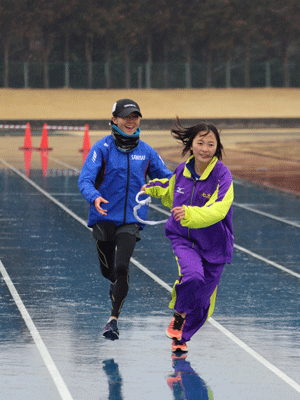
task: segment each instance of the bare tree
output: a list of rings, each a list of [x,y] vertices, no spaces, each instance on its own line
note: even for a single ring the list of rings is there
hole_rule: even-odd
[[[20,14],[22,13],[23,3],[21,0],[1,0],[0,7],[0,37],[3,45],[4,53],[4,68],[3,83],[5,88],[9,87],[9,59],[10,47],[11,39],[21,33],[21,26],[19,25],[20,19]]]
[[[276,0],[269,3],[269,7],[268,8],[272,17],[272,31],[276,33],[277,38],[280,40],[281,48],[281,54],[283,63],[284,79],[284,87],[290,87],[290,78],[289,61],[291,45],[297,37],[299,40],[300,24],[300,4],[292,0],[288,0],[284,2]]]
[[[142,30],[142,26],[139,20],[141,16],[141,9],[142,5],[141,2],[137,2],[133,3],[128,0],[124,0],[118,6],[114,8],[114,18],[117,28],[114,35],[114,41],[118,44],[118,48],[123,50],[124,57],[125,61],[125,87],[130,89],[131,85],[131,75],[130,71],[131,55],[131,50],[133,46],[137,46],[142,37],[141,34]]]
[[[28,10],[26,23],[27,25],[27,35],[31,36],[35,35],[39,36],[42,44],[42,53],[44,76],[44,88],[50,88],[49,75],[49,59],[53,48],[54,42],[58,35],[58,26],[60,18],[61,0],[40,0],[33,6],[32,2],[28,1]]]
[[[77,59],[84,57],[88,63],[87,79],[88,87],[93,87],[93,63],[100,51],[95,52],[95,44],[103,43],[106,68],[107,87],[111,87],[109,65],[120,60],[125,64],[125,87],[131,87],[131,63],[137,55],[143,53],[150,71],[152,63],[163,59],[165,68],[162,70],[164,86],[168,88],[168,61],[185,61],[187,76],[191,77],[191,67],[195,58],[203,58],[206,63],[206,87],[213,86],[213,63],[223,57],[230,69],[231,59],[243,53],[245,86],[250,88],[250,67],[253,56],[268,59],[279,53],[284,67],[284,86],[290,86],[290,56],[295,49],[299,49],[300,23],[300,2],[293,0],[242,0],[145,0],[137,0],[134,4],[128,0],[87,0],[83,2],[79,0],[40,0],[36,2],[32,0],[0,0],[0,38],[3,51],[4,68],[3,81],[6,88],[9,84],[10,42],[23,34],[25,47],[23,59],[27,60],[30,52],[29,46],[33,38],[40,46],[40,50],[36,52],[38,60],[43,62],[44,86],[50,88],[49,75],[49,61],[54,57],[53,50],[59,39],[63,46],[62,56],[65,62],[70,60],[70,54],[77,52]],[[72,35],[77,37],[76,50],[70,48]],[[149,72],[147,84],[152,87],[151,75]],[[158,44],[163,54],[156,51]],[[199,47],[195,48],[196,42]]]
[[[93,59],[95,38],[104,37],[109,34],[111,27],[113,2],[107,0],[103,0],[100,4],[98,0],[86,0],[84,3],[80,2],[80,8],[78,14],[78,31],[84,38],[84,52],[86,60],[88,64],[88,88],[92,88],[93,82]]]
[[[138,29],[140,37],[147,39],[146,40],[146,55],[148,67],[147,86],[152,87],[151,71],[152,67],[153,57],[153,38],[156,33],[166,32],[170,22],[171,9],[172,5],[169,0],[139,0],[139,4],[140,16],[138,22]]]

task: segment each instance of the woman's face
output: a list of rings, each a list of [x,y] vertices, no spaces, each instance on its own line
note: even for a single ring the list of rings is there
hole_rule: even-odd
[[[130,114],[125,118],[116,117],[112,117],[112,120],[115,125],[123,132],[128,135],[130,135],[134,134],[137,129],[138,129],[140,125],[140,121],[141,117],[135,112],[134,112]]]
[[[217,148],[217,140],[214,133],[211,131],[207,134],[204,132],[199,132],[195,137],[192,142],[191,149],[193,152],[195,159],[196,162],[199,163],[204,164],[202,163],[208,164],[214,156],[216,152]]]

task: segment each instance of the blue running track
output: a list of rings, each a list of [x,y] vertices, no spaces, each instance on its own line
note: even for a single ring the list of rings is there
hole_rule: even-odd
[[[108,282],[101,277],[94,242],[90,231],[86,226],[88,206],[77,189],[78,170],[72,166],[46,172],[34,168],[27,177],[25,172],[0,157],[0,185],[1,191],[0,214],[0,376],[1,400],[68,399],[81,400],[167,400],[171,399],[258,400],[300,400],[300,290],[300,199],[277,191],[265,190],[239,181],[235,181],[234,222],[235,250],[232,264],[225,267],[213,316],[188,344],[189,352],[185,359],[172,360],[171,341],[163,334],[173,313],[168,308],[171,287],[177,275],[177,269],[169,241],[165,238],[163,225],[146,227],[134,253],[130,269],[130,289],[119,320],[120,340],[111,342],[102,338],[102,331],[109,315],[110,306]],[[164,220],[168,211],[157,202],[153,202],[149,212],[149,220]]]

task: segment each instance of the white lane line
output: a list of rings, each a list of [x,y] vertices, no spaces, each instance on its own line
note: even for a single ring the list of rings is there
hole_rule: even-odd
[[[279,369],[274,365],[268,361],[254,350],[225,328],[211,317],[208,321],[216,328],[234,342],[254,358],[280,378],[294,389],[300,394],[300,385],[295,381]]]
[[[74,400],[64,382],[62,377],[59,372],[52,358],[43,341],[30,316],[20,297],[5,268],[1,260],[0,261],[0,270],[6,284],[20,312],[37,347],[51,376],[60,395],[63,400]]]
[[[300,385],[284,373],[253,350],[229,331],[211,317],[208,321],[216,328],[255,358],[267,368],[288,384],[298,392],[300,393]],[[79,217],[61,203],[55,199],[23,174],[7,163],[0,159],[1,161],[38,190],[60,207],[79,222],[87,228],[86,223],[83,219]],[[139,268],[156,282],[161,285],[165,288],[170,292],[172,291],[172,288],[149,270],[132,257],[131,262]]]
[[[24,179],[44,195],[60,207],[71,216],[83,225],[86,226],[86,222],[81,218],[74,213],[60,202],[36,184],[29,178],[21,172],[0,158],[0,161]],[[257,254],[238,245],[234,244],[234,247],[241,251],[246,253],[272,266],[300,279],[300,274],[297,273],[275,262],[269,260]],[[154,205],[150,204],[150,207],[170,217],[171,213],[158,207]]]
[[[153,209],[154,209],[168,216],[171,216],[171,213],[170,212],[160,208],[159,206],[156,206],[152,204],[148,205]]]
[[[21,172],[0,158],[0,161],[24,179],[44,195],[60,207],[71,216],[83,225],[86,226],[86,222],[61,203],[48,193],[36,184],[29,178]],[[257,254],[238,245],[234,244],[234,247],[241,251],[250,255],[255,258],[260,260],[272,266],[300,279],[300,274],[297,273],[279,264],[269,260]],[[154,205],[150,204],[150,207],[170,217],[171,213],[158,207]]]
[[[273,266],[283,271],[300,279],[300,274],[293,271],[281,265],[255,253],[241,246],[234,244],[234,247],[239,250],[252,256],[253,257]],[[171,213],[158,207],[151,204],[149,206],[154,209],[166,215],[170,216],[172,214]]]
[[[233,205],[251,212],[264,216],[269,218],[295,227],[300,228],[300,224],[296,222],[290,221],[284,218],[275,216],[275,215],[258,210],[252,207],[234,202],[233,201]],[[49,156],[49,159],[56,162],[57,163],[67,167],[69,169],[71,169],[80,174],[80,170],[55,158]],[[167,211],[161,210],[157,207],[155,205],[151,205],[151,207],[159,211],[168,215]]]
[[[172,292],[172,288],[166,283],[144,266],[136,260],[135,259],[131,257],[130,261],[140,269],[146,274],[150,277],[160,285],[170,292]]]
[[[70,169],[78,173],[80,173],[80,170],[79,169],[72,166],[68,164],[57,159],[50,156],[48,156],[48,159],[53,161],[66,167],[69,169]]]
[[[267,360],[246,344],[241,340],[220,324],[211,317],[210,317],[208,321],[210,323],[217,329],[240,347],[258,361],[264,366],[275,374],[289,385],[298,392],[300,393],[300,385],[296,382],[274,365]],[[163,287],[167,289],[171,294],[172,288],[158,277],[137,261],[131,258],[131,262],[139,268],[156,282]]]
[[[67,213],[83,225],[86,226],[86,221],[79,217],[68,208],[64,206],[61,202],[57,200],[47,192],[44,190],[33,181],[21,172],[12,166],[4,160],[0,158],[0,161],[9,168],[35,188],[37,190],[61,208]]]
[[[296,222],[290,221],[284,218],[278,217],[268,213],[255,209],[255,208],[233,202],[233,205],[237,207],[241,208],[254,213],[276,220],[295,227],[300,228],[300,224]]]
[[[278,217],[268,213],[261,211],[255,209],[251,207],[243,205],[233,202],[233,205],[237,207],[245,209],[248,211],[267,217],[295,227],[300,228],[300,224],[296,222],[290,221],[284,218]],[[154,205],[150,204],[150,207],[165,214],[170,216],[171,214],[167,211],[163,210],[158,207]]]
[[[253,257],[258,259],[279,269],[290,274],[300,279],[300,274],[293,271],[277,263],[267,259],[249,250],[245,249],[245,248],[235,244],[234,247],[241,251],[250,255]]]

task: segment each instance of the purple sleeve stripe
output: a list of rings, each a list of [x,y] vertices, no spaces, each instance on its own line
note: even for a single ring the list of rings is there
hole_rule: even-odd
[[[169,180],[167,179],[164,179],[160,180],[155,180],[150,182],[147,186],[152,187],[159,187],[164,188],[162,189],[168,188],[169,184]]]

